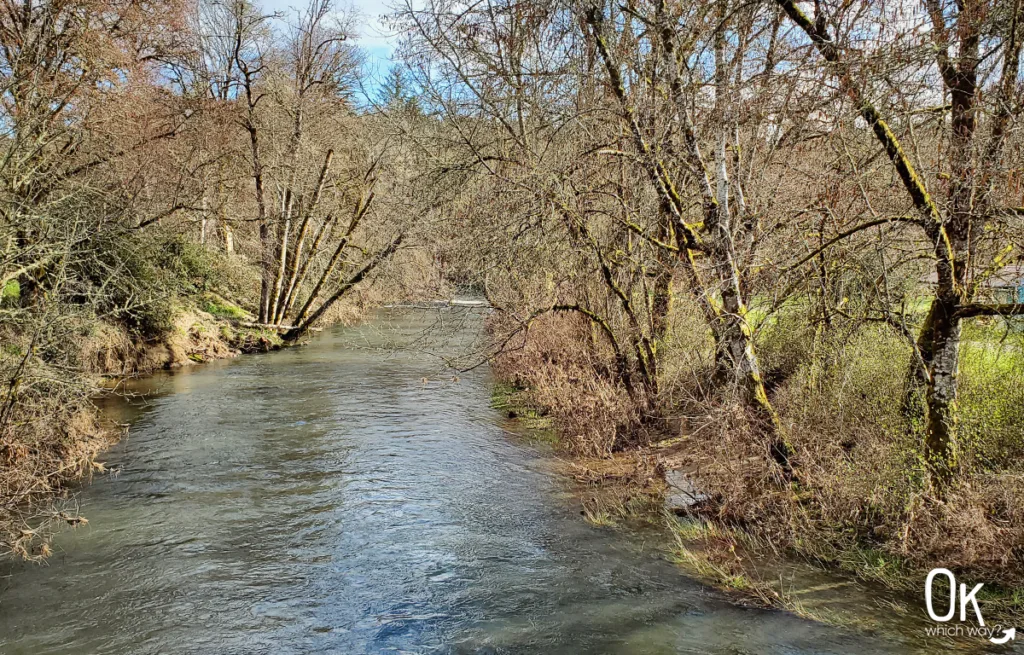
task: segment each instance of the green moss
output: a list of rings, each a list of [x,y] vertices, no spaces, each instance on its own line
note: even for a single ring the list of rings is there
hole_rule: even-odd
[[[492,387],[491,402],[492,407],[503,411],[509,419],[515,420],[517,427],[522,428],[523,435],[533,441],[554,444],[558,442],[558,436],[552,419],[544,409],[531,402],[529,390],[506,383],[500,382]]]
[[[503,382],[498,382],[493,385],[491,392],[491,406],[497,409],[505,409],[513,404],[513,399],[524,391],[523,389],[514,385]]]
[[[20,299],[21,293],[20,283],[16,280],[9,280],[0,290],[0,304],[14,304]]]

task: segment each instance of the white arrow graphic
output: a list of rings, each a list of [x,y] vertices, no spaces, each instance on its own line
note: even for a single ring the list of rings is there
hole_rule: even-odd
[[[999,645],[1004,644],[1014,639],[1015,639],[1015,628],[1005,629],[1003,636],[998,638],[994,637],[989,638],[991,643]]]

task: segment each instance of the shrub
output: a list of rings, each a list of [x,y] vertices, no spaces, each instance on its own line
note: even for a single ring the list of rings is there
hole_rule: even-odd
[[[607,455],[630,442],[643,438],[642,430],[643,416],[637,404],[623,389],[598,373],[606,363],[594,359],[598,356],[588,349],[585,333],[587,323],[574,316],[550,314],[538,320],[522,348],[512,349],[500,356],[494,365],[497,375],[516,386],[527,390],[530,401],[543,408],[549,413],[558,429],[562,444],[573,453],[585,455]]]
[[[95,304],[98,314],[121,322],[144,337],[154,337],[172,329],[174,316],[178,310],[177,296],[195,294],[215,285],[219,281],[215,255],[199,245],[190,242],[185,236],[171,232],[163,233],[154,231],[143,236],[134,231],[124,231],[97,236],[97,244],[87,257],[79,260],[78,278],[82,281],[73,287],[72,301]]]

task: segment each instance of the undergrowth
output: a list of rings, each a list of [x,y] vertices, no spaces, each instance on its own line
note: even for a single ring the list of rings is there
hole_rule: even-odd
[[[524,346],[502,355],[494,367],[501,378],[525,395],[532,407],[551,416],[563,450],[576,460],[621,458],[623,453],[647,454],[656,459],[655,469],[683,468],[709,499],[692,508],[705,542],[720,539],[716,526],[750,536],[744,548],[761,557],[788,555],[895,590],[919,593],[927,570],[940,566],[953,570],[963,581],[984,582],[986,611],[1004,617],[1024,617],[1024,442],[1024,333],[1019,324],[977,321],[966,330],[961,360],[959,484],[940,499],[929,494],[921,452],[923,433],[920,409],[906,391],[912,351],[902,336],[884,324],[864,323],[827,336],[800,311],[778,312],[758,330],[758,345],[772,397],[794,452],[794,481],[782,487],[767,444],[727,389],[708,388],[711,359],[702,328],[680,322],[663,347],[660,419],[655,430],[623,391],[600,376],[602,365],[586,347],[579,321],[551,316],[537,322]],[[765,594],[745,573],[732,571],[729,561],[706,560],[684,549],[678,554],[693,566],[718,567],[708,572],[724,586],[744,589],[754,596]],[[586,518],[597,525],[614,525],[622,515],[613,507],[585,503]],[[651,448],[652,435],[681,437],[668,448]],[[773,602],[784,594],[775,588]]]

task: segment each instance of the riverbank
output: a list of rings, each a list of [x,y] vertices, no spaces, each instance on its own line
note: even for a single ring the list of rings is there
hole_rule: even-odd
[[[1,446],[0,495],[0,542],[10,556],[39,561],[50,554],[49,537],[56,526],[63,522],[80,525],[88,520],[72,508],[61,507],[59,501],[68,487],[104,469],[95,458],[121,438],[123,428],[104,419],[89,397],[97,393],[115,392],[123,380],[163,369],[179,367],[232,356],[255,344],[273,347],[269,337],[237,332],[230,320],[195,309],[178,313],[168,331],[149,340],[133,335],[121,325],[100,321],[83,321],[73,355],[69,358],[77,364],[68,379],[75,384],[74,392],[55,399],[43,395],[16,403],[13,387],[7,402],[10,414],[19,409]],[[32,346],[19,347],[15,341],[7,350],[21,350],[25,368],[35,361],[37,377],[55,374],[42,368],[38,359],[32,358]],[[57,404],[63,400],[71,400],[72,406]]]
[[[124,381],[166,371],[249,354],[266,353],[291,345],[282,339],[280,330],[253,326],[254,317],[242,307],[211,291],[177,299],[167,329],[146,338],[120,324],[94,320],[82,321],[72,360],[76,366],[71,372],[77,393],[65,397],[73,403],[55,407],[42,398],[12,426],[12,433],[0,445],[0,544],[9,556],[28,560],[41,561],[51,554],[49,539],[60,524],[80,525],[89,521],[73,507],[63,502],[68,489],[106,468],[95,459],[121,439],[128,428],[104,418],[91,399],[98,395],[119,393]],[[359,320],[366,310],[355,305],[339,305],[329,318],[331,323],[350,323]]]
[[[751,606],[784,610],[811,620],[858,631],[924,635],[935,625],[927,621],[922,602],[926,566],[855,542],[841,550],[821,532],[806,530],[802,541],[781,537],[772,523],[764,529],[753,521],[722,511],[722,489],[703,485],[694,449],[703,441],[678,432],[681,426],[670,422],[645,435],[649,441],[599,456],[581,454],[564,438],[551,412],[528,387],[497,382],[492,403],[526,431],[539,431],[543,440],[552,445],[561,462],[560,472],[575,483],[583,518],[597,526],[628,529],[638,522],[654,526],[669,537],[671,545],[664,555],[689,574]],[[987,624],[1016,625],[1024,618],[1019,590],[980,579],[986,585],[979,596]],[[943,648],[973,650],[978,646],[977,639],[942,639]]]

